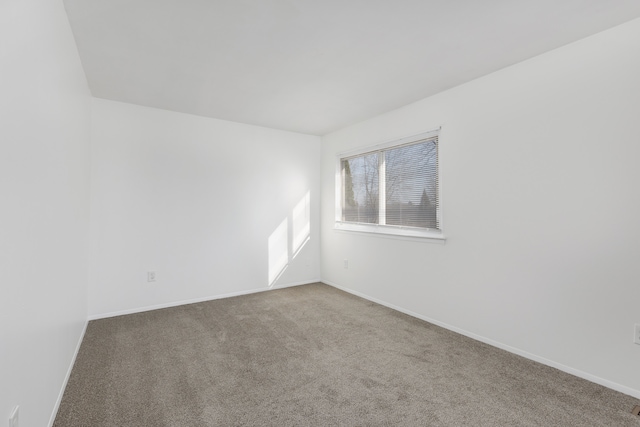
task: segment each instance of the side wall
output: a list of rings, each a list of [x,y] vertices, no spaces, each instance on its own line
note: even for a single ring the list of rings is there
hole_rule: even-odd
[[[320,138],[99,99],[93,99],[92,128],[91,276],[89,294],[90,317],[94,318],[289,285],[317,281],[320,277],[318,219]],[[156,282],[147,282],[147,271],[156,271]]]
[[[322,278],[327,282],[404,310],[466,334],[640,397],[640,347],[632,343],[633,325],[640,322],[640,223],[640,166],[640,19],[607,31],[370,120],[323,137],[322,172]],[[441,169],[443,220],[446,245],[334,231],[336,153],[429,130],[441,126]],[[343,259],[349,259],[349,269],[344,268]]]
[[[86,324],[88,264],[90,95],[62,1],[40,0],[9,0],[0,2],[0,193],[2,197],[0,240],[0,425],[6,425],[12,407],[20,405],[20,425],[25,427],[49,425]]]

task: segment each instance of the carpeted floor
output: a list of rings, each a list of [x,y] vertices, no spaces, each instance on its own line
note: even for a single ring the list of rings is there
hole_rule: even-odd
[[[640,426],[640,417],[630,414],[636,399],[498,349],[324,285],[314,284],[94,321],[90,322],[53,427],[274,426]]]

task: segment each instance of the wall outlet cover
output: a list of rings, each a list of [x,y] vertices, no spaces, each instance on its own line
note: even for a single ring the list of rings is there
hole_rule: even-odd
[[[634,331],[634,343],[640,345],[640,324],[635,324]]]

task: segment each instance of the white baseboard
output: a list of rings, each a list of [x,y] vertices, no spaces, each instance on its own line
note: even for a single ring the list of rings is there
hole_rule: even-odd
[[[185,300],[171,302],[117,311],[104,313],[94,314],[88,316],[88,320],[95,320],[148,311],[196,303],[215,300],[225,298],[262,292],[313,283],[322,281],[318,278],[313,280],[300,282],[295,282],[269,287],[260,288],[243,291],[229,293],[209,296]]]
[[[346,292],[406,314],[452,331],[468,337],[526,358],[557,369],[575,376],[634,397],[640,399],[640,391],[599,377],[528,352],[487,338],[450,325],[445,323],[394,305],[354,290],[347,288],[326,280],[321,280],[321,282]]]
[[[71,361],[69,366],[64,380],[55,405],[48,424],[49,427],[52,427],[56,417],[68,382],[77,357],[88,325],[88,321],[85,321],[79,338]]]

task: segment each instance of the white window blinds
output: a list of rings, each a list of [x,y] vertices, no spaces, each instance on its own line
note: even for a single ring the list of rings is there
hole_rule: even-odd
[[[343,180],[343,208],[342,221],[378,224],[379,212],[379,158],[378,153],[371,153],[349,159],[342,160]]]
[[[440,230],[439,214],[438,151],[438,135],[416,140],[400,145],[341,159],[342,189],[342,221],[356,223]]]

